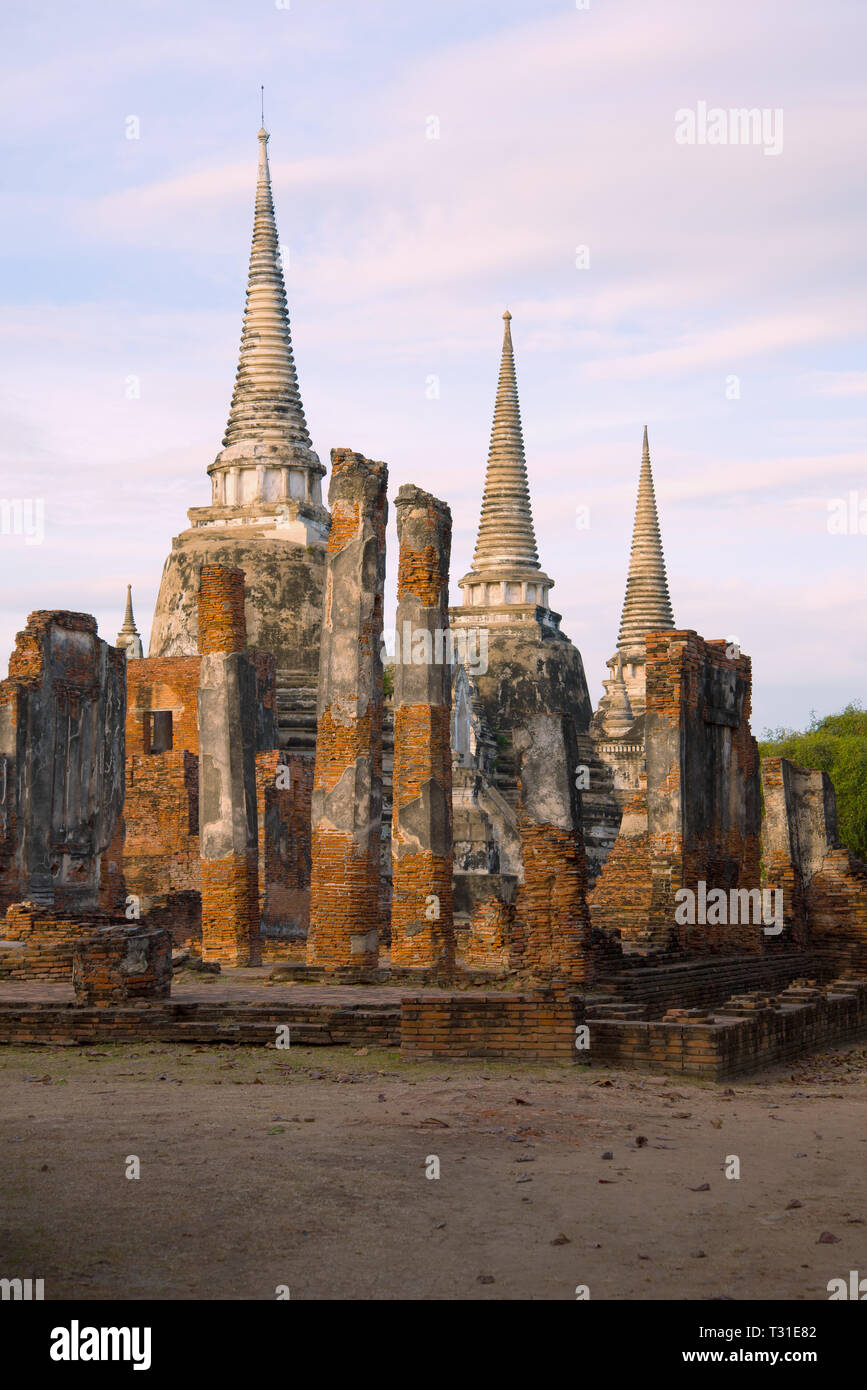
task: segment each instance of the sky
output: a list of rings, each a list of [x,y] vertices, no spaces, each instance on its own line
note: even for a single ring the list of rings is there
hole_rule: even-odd
[[[206,469],[221,446],[237,360],[254,200],[261,83],[298,378],[314,446],[327,464],[332,447],[348,447],[389,464],[391,497],[408,481],[447,499],[453,511],[452,598],[473,557],[506,308],[510,310],[540,563],[556,582],[550,600],[582,654],[594,705],[617,641],[644,427],[647,423],[675,621],[709,638],[734,637],[753,660],[753,729],[799,726],[867,694],[864,581],[867,556],[867,180],[866,8],[861,0],[659,0],[437,0],[185,0],[41,6],[6,0],[0,28],[0,498],[12,504],[0,513],[0,653],[9,652],[30,610],[61,607],[96,614],[103,637],[115,639],[129,582],[146,646],[163,562],[191,507],[209,502]],[[734,141],[740,108],[765,113],[750,142]],[[393,608],[395,542],[392,527],[389,587]]]

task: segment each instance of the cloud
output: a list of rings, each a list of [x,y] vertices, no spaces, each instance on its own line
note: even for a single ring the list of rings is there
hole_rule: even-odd
[[[867,371],[847,371],[837,372],[825,371],[807,375],[805,381],[807,388],[819,395],[835,397],[867,396]]]

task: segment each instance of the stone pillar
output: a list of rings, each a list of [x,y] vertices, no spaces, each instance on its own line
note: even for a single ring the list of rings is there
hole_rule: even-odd
[[[392,855],[393,872],[391,966],[453,969],[454,962],[451,741],[451,663],[446,641],[448,633],[448,580],[451,539],[451,514],[447,505],[410,484],[401,488],[396,499],[397,529],[400,544],[394,690],[394,745]]]
[[[257,695],[255,668],[246,656],[246,628],[244,616],[244,570],[216,565],[203,565],[198,598],[198,616],[201,663],[198,696],[198,726],[200,781],[199,819],[202,880],[202,958],[235,967],[261,964],[258,895],[258,830],[255,768]]]
[[[317,741],[311,813],[312,827],[311,899],[307,962],[328,967],[376,967],[378,957],[382,791],[382,735],[383,689],[381,652],[384,592],[387,467],[345,449],[333,450],[329,502],[331,514],[320,658]]]
[[[581,827],[580,798],[576,788],[577,747],[572,721],[565,715],[533,714],[514,731],[513,742],[518,760],[519,814],[524,880],[519,884],[516,907],[516,957],[512,963],[536,980],[578,987],[588,984],[593,977],[589,911],[586,898],[587,874]]]

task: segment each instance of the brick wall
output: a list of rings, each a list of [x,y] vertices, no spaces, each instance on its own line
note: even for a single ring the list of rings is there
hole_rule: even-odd
[[[401,1056],[407,1059],[477,1057],[568,1063],[575,1060],[575,1029],[582,1016],[581,1002],[577,1000],[523,994],[510,996],[476,996],[456,995],[426,998],[422,996],[407,997],[401,1001]]]
[[[586,897],[587,873],[580,832],[529,820],[521,808],[519,818],[524,877],[518,884],[511,964],[525,974],[540,979],[560,980],[574,987],[591,981],[593,968]]]
[[[199,786],[197,704],[200,657],[149,658],[126,661],[127,685],[125,838],[122,864],[125,893],[139,897],[143,915],[157,911],[159,924],[169,929],[176,944],[199,939],[201,931],[199,833]],[[154,711],[172,714],[172,750],[151,752],[151,719]]]
[[[841,845],[828,852],[818,873],[813,876],[806,893],[806,901],[812,949],[816,958],[825,969],[844,975],[867,975],[867,865]]]
[[[643,945],[650,941],[649,923],[652,885],[648,840],[646,788],[642,788],[625,807],[616,841],[589,895],[591,919],[594,926],[605,930],[618,929],[625,941]]]
[[[737,998],[713,1011],[674,1009],[660,1022],[612,1020],[590,1020],[590,1050],[584,1056],[594,1064],[609,1067],[636,1067],[653,1071],[697,1076],[715,1082],[787,1062],[806,1052],[862,1035],[867,1026],[867,981],[842,980],[822,989],[796,985],[776,996],[756,995]]]
[[[85,1007],[107,1007],[131,1001],[168,998],[171,990],[172,970],[172,944],[170,934],[164,930],[115,926],[74,942],[73,950],[72,981],[76,1004]]]
[[[476,903],[471,913],[464,955],[464,965],[471,967],[494,969],[507,967],[514,929],[515,910],[514,905],[505,903],[501,898],[489,898]]]
[[[127,700],[126,743],[127,756],[162,756],[151,752],[149,715],[156,711],[172,713],[172,751],[186,751],[198,757],[197,698],[200,660],[198,656],[185,657],[143,658],[126,661]]]
[[[36,908],[31,904],[13,904],[7,910],[5,918],[0,919],[0,952],[0,979],[21,980],[45,980],[67,982],[71,977],[74,947],[77,942],[90,937],[98,930],[116,924],[116,920],[101,913],[81,914],[75,917],[65,917]]]
[[[264,1047],[275,1042],[277,1025],[290,1027],[290,1046],[398,1046],[400,1034],[400,1010],[397,1004],[373,1004],[338,1007],[329,1004],[300,1006],[285,1002],[269,1006],[224,1004],[216,1009],[213,1004],[148,1000],[124,1005],[70,1008],[68,1004],[25,1004],[0,1002],[0,1044],[34,1045],[38,1044],[153,1041],[177,1043],[254,1045]]]

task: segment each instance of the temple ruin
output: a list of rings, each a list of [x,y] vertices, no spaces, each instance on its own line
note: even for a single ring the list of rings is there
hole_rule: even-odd
[[[752,665],[736,643],[675,626],[645,428],[624,606],[601,702],[593,712],[581,655],[550,605],[555,580],[541,567],[534,526],[510,313],[506,312],[476,547],[456,605],[449,606],[452,518],[448,503],[413,482],[398,489],[394,663],[385,665],[387,467],[347,448],[333,448],[327,509],[296,376],[263,128],[239,365],[222,447],[208,470],[212,496],[171,544],[145,656],[128,588],[121,632],[109,646],[88,614],[43,610],[29,616],[0,689],[0,1042],[107,1037],[266,1040],[286,1017],[316,1043],[399,1045],[407,1057],[476,1056],[640,1066],[715,1078],[747,1071],[867,1027],[867,867],[839,842],[831,779],[778,758],[761,761],[750,726]],[[237,1002],[232,982],[251,979],[307,985],[304,1005]],[[179,1003],[172,995],[173,972],[184,967],[211,970],[210,1005]],[[357,987],[358,1005],[333,1004],[335,983]]]

